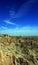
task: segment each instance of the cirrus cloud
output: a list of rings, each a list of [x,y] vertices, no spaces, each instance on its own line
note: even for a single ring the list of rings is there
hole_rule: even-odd
[[[17,12],[13,10],[11,10],[9,11],[9,14],[11,18],[18,18],[18,17],[22,17],[28,15],[28,13],[32,9],[32,7],[36,2],[38,2],[38,0],[28,0],[28,1],[23,3],[23,4],[19,5],[20,7],[17,9]],[[18,5],[17,6],[18,6]]]
[[[17,25],[16,24],[8,20],[4,20],[5,23],[13,25]]]

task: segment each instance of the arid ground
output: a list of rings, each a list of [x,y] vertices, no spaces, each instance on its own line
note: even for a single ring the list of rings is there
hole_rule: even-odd
[[[14,36],[4,35],[0,35],[0,65],[38,65],[38,36],[31,36],[27,37],[19,36]]]

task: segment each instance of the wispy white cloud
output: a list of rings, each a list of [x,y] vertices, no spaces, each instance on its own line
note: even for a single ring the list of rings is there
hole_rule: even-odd
[[[7,29],[7,27],[3,26],[0,27],[3,29]]]
[[[15,18],[22,17],[28,15],[28,12],[31,11],[33,4],[37,1],[35,0],[28,0],[28,1],[23,4],[22,4],[17,13],[15,16]]]
[[[15,18],[22,17],[28,15],[28,13],[31,9],[33,5],[37,0],[28,0],[28,1],[23,3],[17,11],[18,12],[16,12],[12,10],[9,11],[9,13],[10,17]]]
[[[4,20],[5,23],[13,25],[17,25],[16,24],[8,20]]]
[[[17,27],[13,29],[7,29],[9,28],[2,30],[2,33],[9,34],[15,36],[38,36],[38,27],[36,26],[37,27],[26,26],[24,27],[20,27],[22,28]]]
[[[11,10],[9,11],[10,17],[13,17],[11,18],[15,17],[15,11]]]

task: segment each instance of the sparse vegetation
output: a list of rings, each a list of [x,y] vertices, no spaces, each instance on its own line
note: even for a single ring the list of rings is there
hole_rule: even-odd
[[[21,36],[17,37],[14,37],[6,35],[0,35],[0,65],[38,65],[38,37],[19,37]]]

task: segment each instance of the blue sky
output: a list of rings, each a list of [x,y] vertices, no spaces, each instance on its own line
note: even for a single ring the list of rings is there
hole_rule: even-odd
[[[38,36],[38,0],[0,0],[0,34],[7,34],[17,36]]]

